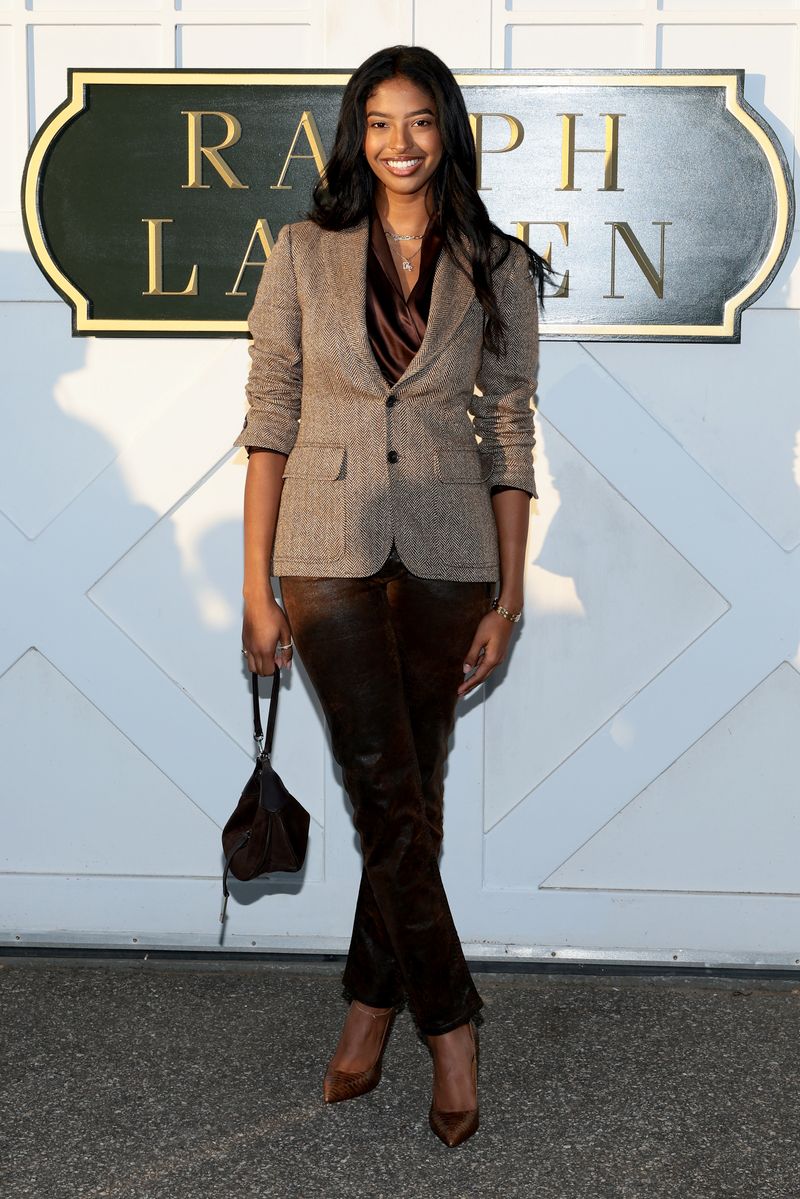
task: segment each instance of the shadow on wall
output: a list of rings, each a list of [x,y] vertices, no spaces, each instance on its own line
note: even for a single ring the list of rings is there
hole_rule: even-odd
[[[242,340],[72,339],[68,307],[56,301],[0,304],[6,370],[1,402],[7,435],[0,445],[0,541],[5,599],[0,638],[0,740],[4,779],[0,816],[0,871],[20,877],[38,875],[121,879],[105,913],[88,915],[85,928],[188,931],[217,934],[218,890],[222,862],[219,833],[253,765],[250,677],[241,653],[242,474],[224,468],[241,421],[246,348]],[[147,898],[133,894],[131,878],[210,881],[199,913],[195,890],[183,900],[185,911],[150,917]],[[300,795],[319,791],[322,773],[277,730],[276,766]],[[59,888],[41,887],[24,931],[69,927],[70,915],[59,906]],[[44,787],[35,804],[24,803],[34,765],[55,770],[58,787]],[[3,273],[14,278],[24,266],[25,255],[7,255]],[[262,695],[268,704],[270,682],[262,679]]]

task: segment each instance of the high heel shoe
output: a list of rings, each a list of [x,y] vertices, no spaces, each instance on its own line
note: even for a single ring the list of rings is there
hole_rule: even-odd
[[[461,1111],[452,1111],[437,1109],[432,1102],[429,1113],[429,1124],[438,1137],[449,1147],[456,1147],[472,1136],[479,1126],[479,1107]],[[477,1077],[478,1043],[477,1033],[470,1020],[469,1025],[473,1049],[471,1064],[473,1084],[477,1098]]]
[[[392,1007],[385,1015],[385,1023],[375,1061],[367,1069],[357,1072],[342,1071],[328,1066],[323,1081],[323,1098],[327,1104],[353,1099],[367,1093],[376,1087],[381,1079],[383,1054],[386,1046],[388,1034],[397,1010]],[[358,1000],[353,1000],[360,1010],[368,1011]],[[379,1015],[369,1012],[374,1020],[381,1019]]]

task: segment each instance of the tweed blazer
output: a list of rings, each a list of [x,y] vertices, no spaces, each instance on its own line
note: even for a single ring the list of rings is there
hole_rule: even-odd
[[[399,555],[411,572],[427,578],[471,581],[500,580],[499,544],[490,490],[500,484],[522,488],[537,496],[533,465],[534,417],[538,369],[538,296],[523,248],[514,244],[494,277],[498,303],[507,324],[508,354],[496,356],[482,347],[483,312],[473,286],[464,242],[458,253],[468,272],[465,276],[442,247],[436,264],[426,331],[417,353],[394,385],[382,375],[369,343],[365,313],[369,215],[344,231],[328,231],[305,219],[282,226],[263,270],[248,323],[251,335],[246,417],[233,446],[270,448],[288,454],[269,568],[271,575],[356,577],[372,574],[384,564],[394,538]]]

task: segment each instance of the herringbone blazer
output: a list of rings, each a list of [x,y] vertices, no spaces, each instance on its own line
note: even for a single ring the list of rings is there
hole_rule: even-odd
[[[535,404],[538,368],[538,304],[536,287],[522,246],[512,244],[508,258],[495,272],[495,288],[508,330],[508,353],[500,357],[482,349],[482,310],[471,281],[441,249],[435,268],[426,333],[416,354],[394,385],[383,376],[369,345],[365,313],[369,215],[344,231],[325,231],[308,219],[283,225],[264,268],[249,318],[251,363],[246,389],[249,408],[235,446],[272,448],[287,454],[269,574],[350,577],[370,575],[384,564],[394,537],[401,558],[413,573],[434,579],[499,581],[499,546],[490,490],[497,483],[520,487],[537,496],[533,461]],[[459,256],[470,272],[463,241]]]

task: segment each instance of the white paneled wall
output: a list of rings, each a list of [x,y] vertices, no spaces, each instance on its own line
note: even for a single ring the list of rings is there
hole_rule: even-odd
[[[353,67],[379,47],[412,41],[437,51],[452,68],[745,67],[747,99],[774,127],[792,164],[797,162],[800,2],[737,0],[416,0],[387,0],[360,7],[351,0],[124,0],[0,0],[0,103],[6,116],[0,170],[0,317],[5,369],[0,398],[0,561],[4,612],[0,633],[0,937],[15,944],[219,946],[219,831],[252,766],[248,679],[240,656],[243,452],[228,450],[242,420],[247,359],[244,340],[72,339],[68,310],[40,276],[27,251],[17,205],[26,148],[37,126],[65,96],[67,67]],[[797,726],[800,709],[800,273],[796,239],[775,284],[743,317],[740,346],[543,342],[537,453],[540,498],[532,507],[525,613],[512,653],[487,690],[462,703],[449,761],[444,876],[468,952],[545,958],[798,964]],[[223,944],[239,948],[344,949],[349,935],[359,867],[349,810],[313,691],[298,658],[282,692],[274,763],[314,816],[303,879],[238,889]]]
[[[52,24],[31,26],[29,30],[29,57],[35,68],[31,78],[30,112],[34,128],[38,128],[50,112],[65,99],[65,83],[67,68],[71,66],[100,67],[153,67],[161,65],[161,35],[157,25],[138,25],[131,23],[117,25],[112,29],[100,24],[88,25]]]

